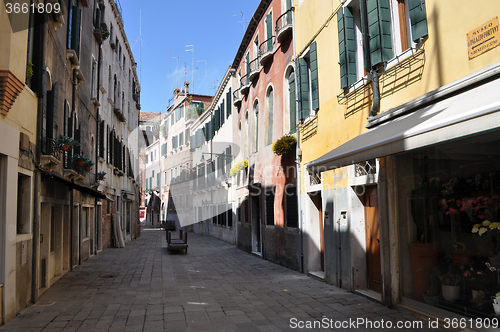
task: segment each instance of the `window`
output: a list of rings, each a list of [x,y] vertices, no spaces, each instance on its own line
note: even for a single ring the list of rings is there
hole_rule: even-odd
[[[160,178],[161,174],[159,173],[157,173],[157,188],[159,189],[161,185],[161,176]]]
[[[189,180],[189,172],[190,174],[189,169],[189,163],[186,163],[185,168],[186,169],[185,178],[187,180]]]
[[[253,144],[254,152],[257,152],[258,150],[258,128],[259,124],[258,120],[259,106],[258,108],[258,103],[257,99],[254,103],[253,109],[254,117],[254,127],[253,140]]]
[[[170,182],[172,182],[173,178],[173,169],[170,169]]]
[[[418,40],[428,35],[426,16],[425,3],[419,0],[366,0],[366,9],[364,1],[355,0],[350,2],[348,6],[344,7],[339,11],[337,16],[338,26],[341,81],[341,88],[346,89],[364,76],[369,70],[386,66],[388,61],[412,47],[415,47]],[[363,31],[369,32],[363,35]]]
[[[167,182],[167,171],[165,171],[164,174],[164,183],[166,186]]]
[[[89,213],[89,208],[87,207],[83,207],[85,208],[82,208],[81,231],[82,233],[82,238],[87,238],[88,236],[88,218],[90,217],[88,211]]]
[[[267,142],[266,146],[272,144],[273,140],[273,121],[274,113],[273,109],[274,105],[273,91],[272,87],[269,87],[266,96],[266,102],[268,119],[267,126]]]
[[[146,157],[145,162],[147,165],[149,161],[148,158],[149,160],[149,156],[147,153],[146,156],[144,157]]]
[[[287,93],[288,101],[286,110],[285,115],[288,115],[284,122],[288,120],[289,128],[289,133],[295,133],[297,124],[296,117],[296,95],[295,78],[295,74],[291,66],[287,73],[286,80],[285,89],[287,89],[288,95]]]
[[[271,190],[267,191],[265,196],[266,214],[266,224],[269,225],[274,225],[274,190]]]
[[[92,62],[91,81],[91,98],[97,98],[97,61],[92,56]]]
[[[70,0],[68,8],[69,8],[68,13],[68,29],[67,44],[67,48],[74,50],[79,59],[80,45],[80,39],[81,17],[81,10],[78,6],[73,6],[73,1]]]
[[[318,73],[316,49],[316,42],[314,42],[310,45],[308,53],[299,59],[299,66],[297,67],[299,82],[298,81],[299,91],[299,119],[301,120],[306,119],[315,111],[319,109]]]
[[[289,186],[285,186],[285,190],[286,214],[286,227],[298,227],[298,207],[297,190],[297,186]]]
[[[31,232],[30,227],[30,210],[31,202],[31,177],[18,173],[17,213],[17,234],[28,234]]]

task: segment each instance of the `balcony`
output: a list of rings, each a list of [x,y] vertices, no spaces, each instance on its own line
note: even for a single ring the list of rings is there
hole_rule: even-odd
[[[60,163],[60,152],[59,147],[55,140],[50,138],[42,138],[42,151],[41,158],[40,163],[41,161],[41,166],[49,171],[51,171],[57,167]]]
[[[121,122],[126,122],[126,120],[120,108],[115,107],[114,110],[115,115],[116,115]]]
[[[267,39],[259,46],[260,62],[261,65],[264,66],[266,62],[272,58],[274,49],[275,37],[276,36],[271,36],[271,37]]]
[[[240,79],[240,90],[242,94],[246,94],[249,90],[250,86],[249,74],[245,75]]]
[[[233,105],[237,107],[241,105],[242,99],[241,93],[240,89],[236,89],[233,93]]]
[[[294,9],[293,7],[292,7],[280,16],[276,21],[276,28],[275,28],[277,40],[280,43],[290,35],[291,35],[292,29],[293,27],[292,22],[292,13]]]
[[[250,62],[249,66],[250,70],[248,76],[249,74],[249,80],[252,81],[260,72],[260,64],[259,57],[256,57],[255,59]]]

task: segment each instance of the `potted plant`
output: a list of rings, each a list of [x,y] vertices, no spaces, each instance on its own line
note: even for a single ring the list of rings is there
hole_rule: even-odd
[[[248,167],[248,162],[247,160],[243,160],[243,161],[238,162],[234,167],[230,169],[230,175],[231,177],[235,176],[243,169]]]
[[[96,176],[98,181],[100,181],[104,180],[104,178],[106,174],[106,172],[102,171],[98,172],[97,172]]]
[[[80,154],[75,154],[74,157],[75,164],[79,166],[83,166],[86,159],[88,159],[89,158],[85,156]]]
[[[66,151],[68,150],[70,146],[78,146],[80,145],[78,141],[74,140],[73,138],[62,135],[58,135],[60,136],[55,140],[55,142],[59,148],[60,149],[64,151]]]
[[[441,280],[442,288],[442,294],[444,299],[449,302],[456,302],[460,298],[461,282],[461,275],[454,272],[450,270],[448,272],[440,276],[439,279]]]
[[[292,151],[293,147],[296,143],[297,141],[294,135],[290,134],[286,134],[275,142],[273,143],[272,148],[274,154],[278,156],[286,154]]]
[[[84,165],[84,170],[86,171],[90,171],[92,166],[95,164],[91,161],[91,160],[87,158],[84,162],[83,167]]]
[[[440,291],[439,293],[440,274],[439,270],[436,266],[433,269],[429,271],[429,270],[425,273],[430,282],[430,288],[423,295],[425,303],[435,306],[439,304]]]

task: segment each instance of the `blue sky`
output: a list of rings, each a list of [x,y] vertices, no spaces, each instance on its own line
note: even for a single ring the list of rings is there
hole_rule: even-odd
[[[240,23],[243,19],[249,21],[258,5],[260,0],[231,0],[203,1],[197,0],[169,1],[149,0],[145,1],[129,0],[119,0],[122,8],[125,30],[138,65],[137,74],[141,76],[141,111],[150,112],[164,112],[176,86],[180,88],[186,80],[190,82],[194,79],[194,88],[191,82],[190,92],[213,95],[224,74],[233,61],[248,23]],[[193,70],[193,54],[186,45],[194,45],[194,73]],[[142,52],[140,52],[139,33],[141,27],[142,33]]]

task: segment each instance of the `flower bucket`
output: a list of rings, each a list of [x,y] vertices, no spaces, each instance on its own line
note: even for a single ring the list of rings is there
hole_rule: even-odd
[[[67,151],[69,149],[70,145],[62,145],[58,148],[60,148],[60,150]]]
[[[89,171],[91,170],[91,166],[86,166],[85,165],[84,170],[88,172]]]

